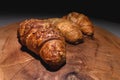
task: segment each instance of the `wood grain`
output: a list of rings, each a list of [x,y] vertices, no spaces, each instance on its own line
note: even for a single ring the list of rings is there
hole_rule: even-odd
[[[101,27],[95,27],[95,32],[94,39],[91,39],[85,38],[83,43],[77,45],[73,45],[67,44],[67,60],[66,64],[56,71],[48,70],[50,69],[46,66],[44,64],[40,59],[38,56],[37,56],[32,52],[26,48],[21,46],[18,41],[17,34],[17,29],[19,25],[19,21],[18,23],[14,23],[0,28],[0,80],[120,80],[120,38],[105,30],[100,28]]]

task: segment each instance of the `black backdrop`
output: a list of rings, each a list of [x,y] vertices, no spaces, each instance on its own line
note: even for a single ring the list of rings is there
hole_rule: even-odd
[[[32,0],[26,1],[18,0],[14,1],[8,0],[9,1],[4,1],[0,3],[0,14],[6,15],[15,14],[40,14],[38,15],[43,14],[65,14],[72,11],[75,11],[83,13],[89,16],[90,17],[102,19],[114,22],[120,23],[120,9],[119,9],[120,7],[119,2],[115,0],[106,0],[108,1],[104,0],[105,1],[99,0],[42,0],[36,1],[38,0]]]

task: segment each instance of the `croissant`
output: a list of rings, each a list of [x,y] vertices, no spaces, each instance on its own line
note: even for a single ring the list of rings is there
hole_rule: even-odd
[[[28,19],[30,20],[26,20],[20,23],[20,27],[18,29],[18,34],[21,44],[25,46],[36,54],[40,56],[45,63],[52,68],[60,67],[61,65],[65,64],[66,60],[65,40],[63,36],[60,31],[49,23],[48,21],[35,19]]]
[[[93,36],[94,32],[94,29],[93,24],[87,16],[81,13],[73,12],[70,13],[62,17],[63,18],[73,22],[77,24],[78,26],[79,24],[79,29],[81,30],[83,34],[90,36]]]

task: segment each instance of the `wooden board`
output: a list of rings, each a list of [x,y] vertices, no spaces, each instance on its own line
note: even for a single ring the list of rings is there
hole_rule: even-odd
[[[19,25],[19,23],[14,23],[0,28],[0,80],[120,80],[120,38],[119,38],[116,36],[107,31],[102,29],[99,27],[95,27],[95,33],[94,38],[93,40],[86,38],[84,39],[84,43],[82,43],[78,45],[73,45],[67,44],[67,60],[66,64],[56,71],[52,71],[50,70],[43,64],[42,63],[38,56],[37,56],[33,53],[27,49],[21,46],[18,41],[17,36],[17,29]]]

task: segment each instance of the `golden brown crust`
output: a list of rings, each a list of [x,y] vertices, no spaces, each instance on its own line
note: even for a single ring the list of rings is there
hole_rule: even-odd
[[[64,38],[58,29],[53,26],[47,21],[35,19],[29,19],[31,20],[26,20],[22,22],[21,23],[19,28],[18,29],[18,30],[20,41],[22,44],[23,45],[24,45],[29,49],[34,52],[38,55],[40,55],[40,56],[47,64],[53,66],[54,64],[54,66],[59,64],[60,65],[64,63],[65,63],[65,55],[66,57],[65,48],[65,42]],[[51,56],[49,56],[49,54],[53,54],[54,52],[55,54],[57,57],[58,58]],[[57,47],[53,50],[52,51],[50,47],[52,46],[53,46]],[[63,56],[62,56],[58,54],[58,52],[62,53],[62,55],[64,55],[64,58],[63,60]],[[59,46],[57,46],[55,45],[59,44]],[[50,59],[48,63],[48,58]],[[49,41],[53,41],[52,43]],[[49,53],[46,51],[50,51]],[[46,53],[46,57],[44,56]],[[44,47],[45,46],[47,47]],[[61,49],[62,48],[64,49]],[[58,49],[60,50],[57,50]]]
[[[85,15],[80,13],[74,12],[70,12],[72,13],[67,14],[69,15],[63,16],[63,18],[71,21],[77,24],[78,26],[79,24],[79,28],[83,33],[84,34],[92,36],[94,33],[94,28],[92,23],[89,18]]]
[[[52,68],[58,67],[65,63],[66,61],[66,56],[65,52],[66,54],[65,46],[61,40],[51,40],[47,42],[46,42],[41,49],[39,53],[40,53],[41,58],[52,67],[54,67]]]

